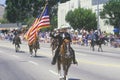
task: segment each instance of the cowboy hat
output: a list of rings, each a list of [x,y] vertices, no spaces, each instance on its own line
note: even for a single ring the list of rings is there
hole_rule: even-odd
[[[70,27],[68,26],[62,25],[64,26],[59,27],[59,29],[70,29]]]

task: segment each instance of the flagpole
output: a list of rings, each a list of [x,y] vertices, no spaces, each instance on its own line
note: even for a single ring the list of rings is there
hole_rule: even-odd
[[[46,3],[44,8],[40,16],[39,20],[40,22],[40,18],[41,19],[43,14],[45,10],[47,5],[48,5],[48,0],[46,0]],[[37,29],[37,31],[38,31],[38,30]]]
[[[47,5],[48,5],[48,0],[46,0],[46,3],[44,8],[40,16],[39,20],[40,20],[45,10]]]

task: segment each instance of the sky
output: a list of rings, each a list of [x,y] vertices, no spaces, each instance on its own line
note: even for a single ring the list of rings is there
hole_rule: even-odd
[[[5,6],[5,0],[0,0],[0,4],[4,4]]]

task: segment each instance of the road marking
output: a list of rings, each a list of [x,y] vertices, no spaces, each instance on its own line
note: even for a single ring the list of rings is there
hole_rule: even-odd
[[[53,71],[54,70],[50,70],[48,71],[55,75],[57,75],[59,74]]]
[[[78,59],[79,62],[82,63],[92,64],[101,66],[110,67],[115,67],[120,68],[120,64],[116,64],[108,63],[102,63],[90,61],[81,59]]]
[[[82,53],[75,53],[81,56],[88,56],[86,54]]]
[[[39,64],[33,61],[29,61],[29,63],[31,63],[35,65],[39,65]]]

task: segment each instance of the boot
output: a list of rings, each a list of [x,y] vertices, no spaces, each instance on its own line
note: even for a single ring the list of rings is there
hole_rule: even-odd
[[[75,53],[73,49],[71,47],[73,58],[73,64],[78,64],[78,63],[75,58]]]
[[[54,65],[56,64],[56,61],[58,57],[59,53],[59,49],[57,49],[54,56],[52,61],[51,64]]]
[[[56,60],[55,55],[51,63],[53,65],[57,64],[56,63]]]
[[[73,64],[78,64],[78,63],[75,58],[75,54],[73,54]]]
[[[78,63],[73,57],[73,64],[78,64]]]

